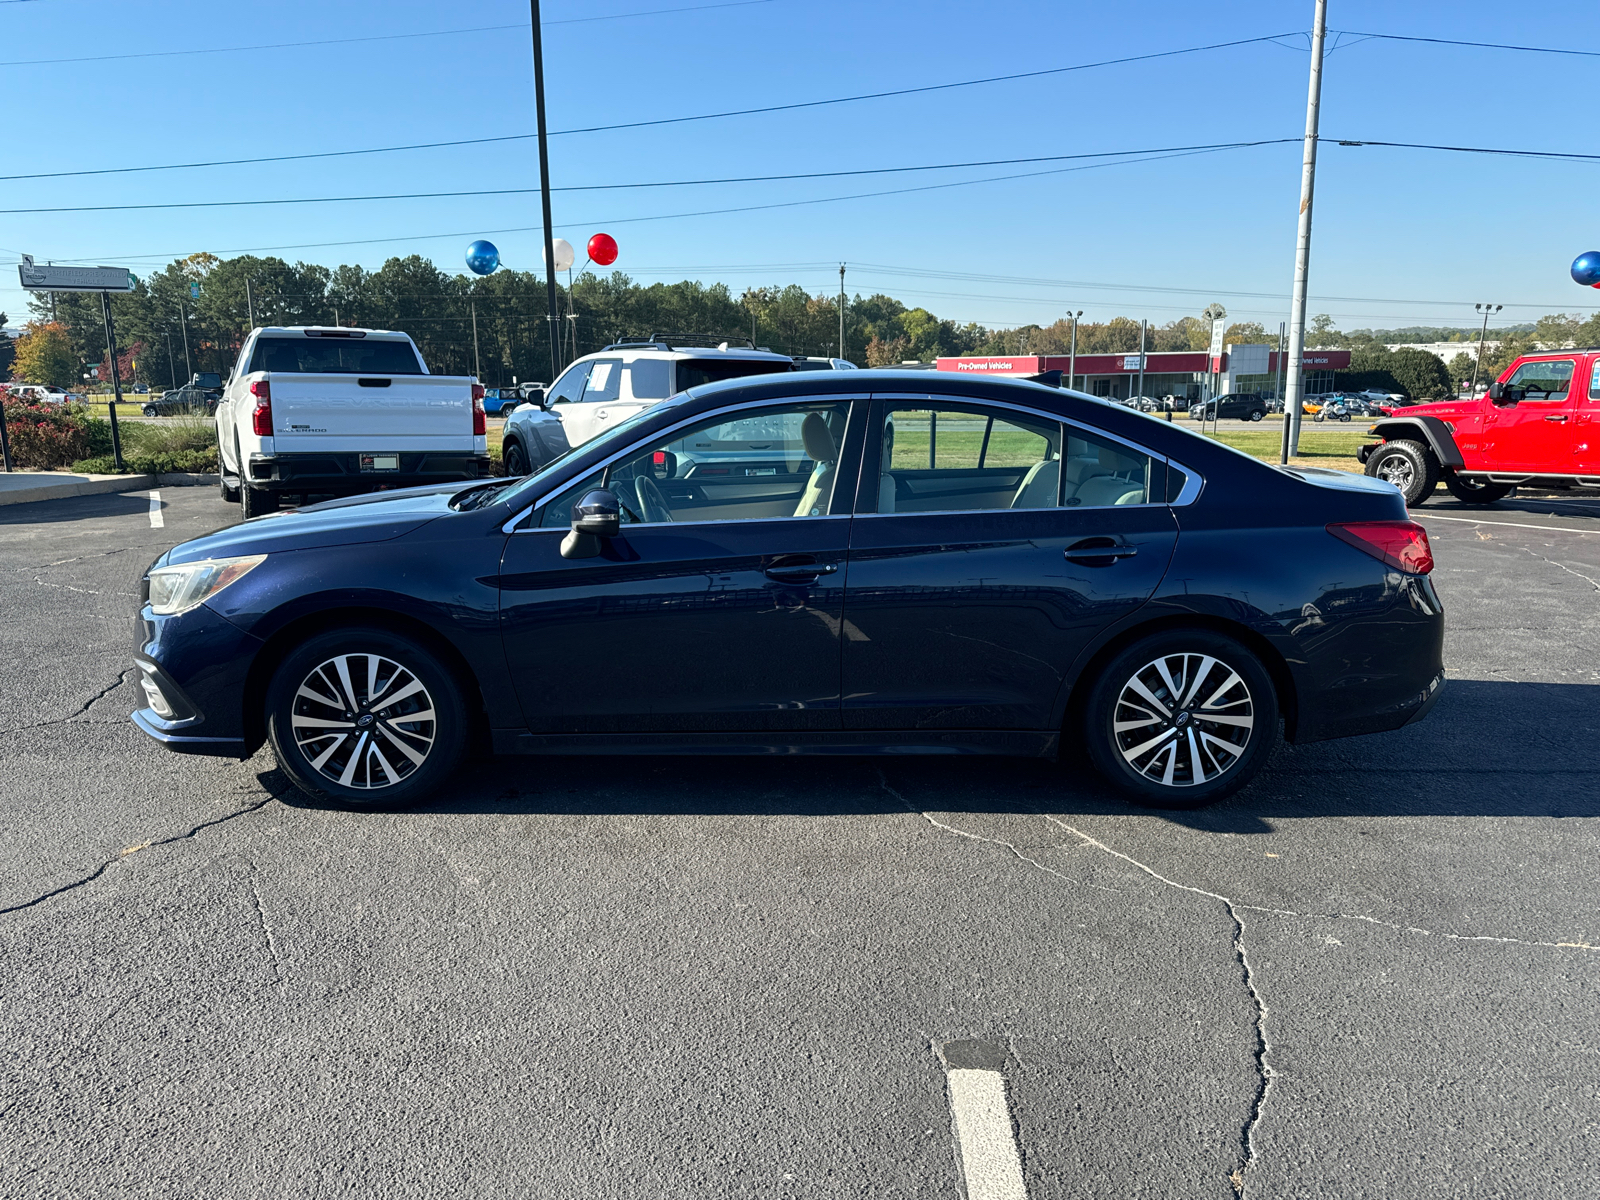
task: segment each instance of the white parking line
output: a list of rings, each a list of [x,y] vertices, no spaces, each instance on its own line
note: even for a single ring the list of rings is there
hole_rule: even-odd
[[[1414,511],[1410,514],[1413,520],[1421,521],[1434,520],[1452,521],[1482,525],[1508,527],[1591,535],[1600,533],[1600,529],[1587,530],[1568,527],[1497,521],[1488,521],[1477,519],[1442,516],[1430,513],[1419,513]]]
[[[150,503],[149,512],[149,519],[151,528],[164,528],[164,517],[162,511],[162,503],[159,491],[152,490],[149,494]]]
[[[965,1179],[968,1200],[1028,1200],[1007,1103],[1004,1076],[998,1071],[958,1068],[947,1071],[950,1104],[954,1118]]]

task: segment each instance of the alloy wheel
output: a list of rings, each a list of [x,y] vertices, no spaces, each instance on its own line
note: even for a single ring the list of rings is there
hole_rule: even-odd
[[[1415,483],[1415,470],[1413,464],[1403,455],[1396,453],[1385,457],[1377,466],[1376,477],[1390,483],[1404,493],[1408,492]]]
[[[1167,787],[1193,787],[1213,781],[1240,761],[1249,742],[1255,722],[1255,703],[1241,675],[1220,659],[1206,654],[1178,653],[1157,658],[1135,672],[1119,692],[1113,716],[1113,736],[1125,762],[1136,774]]]
[[[318,665],[304,678],[295,694],[290,720],[296,745],[313,771],[347,789],[374,790],[390,787],[406,779],[424,764],[438,734],[434,701],[420,679],[404,665],[378,654],[340,654]]]

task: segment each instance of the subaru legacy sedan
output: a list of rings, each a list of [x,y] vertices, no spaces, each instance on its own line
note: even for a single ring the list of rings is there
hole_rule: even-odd
[[[1140,804],[1190,809],[1226,796],[1256,776],[1281,736],[1298,743],[1395,729],[1428,713],[1441,689],[1443,618],[1428,540],[1392,486],[1345,473],[1271,467],[1165,421],[1042,383],[909,372],[812,373],[710,383],[654,405],[524,477],[365,495],[258,518],[174,547],[144,577],[136,661],[146,700],[132,720],[173,751],[248,758],[267,742],[286,776],[317,801],[347,807],[404,805],[447,787],[468,746],[501,754],[844,753],[1055,755],[1078,746],[1104,777]]]

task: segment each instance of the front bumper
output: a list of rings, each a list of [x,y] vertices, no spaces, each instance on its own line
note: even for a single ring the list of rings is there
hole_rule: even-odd
[[[253,454],[248,459],[248,483],[251,488],[268,491],[322,494],[354,494],[382,488],[394,489],[484,478],[492,473],[490,457],[471,451],[407,451],[397,453],[398,469],[389,471],[362,471],[360,453],[346,452],[265,455]]]
[[[172,616],[155,616],[146,603],[136,619],[137,649],[133,659],[147,703],[132,714],[132,722],[143,732],[174,752],[243,758],[254,752],[246,711],[246,689],[251,666],[263,643],[202,604]],[[157,696],[165,712],[157,711]]]

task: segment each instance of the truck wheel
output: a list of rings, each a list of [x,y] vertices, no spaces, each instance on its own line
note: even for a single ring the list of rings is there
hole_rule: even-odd
[[[394,809],[422,800],[450,777],[467,741],[467,713],[459,686],[448,668],[426,648],[403,636],[377,628],[345,628],[308,639],[288,654],[271,681],[266,698],[267,736],[280,768],[302,792],[316,801],[348,809]]]
[[[1514,490],[1514,486],[1461,477],[1453,471],[1444,471],[1443,481],[1450,494],[1464,503],[1479,504],[1490,504],[1504,498]]]
[[[242,516],[247,520],[276,511],[279,506],[277,493],[252,488],[241,484],[240,493]]]
[[[1264,766],[1278,740],[1279,709],[1272,677],[1255,656],[1235,640],[1209,630],[1183,629],[1152,635],[1123,650],[1094,678],[1084,712],[1085,747],[1098,771],[1138,805],[1171,809],[1195,809],[1214,802],[1246,785]]]
[[[1407,440],[1398,440],[1384,443],[1372,451],[1365,466],[1365,475],[1393,484],[1401,493],[1408,506],[1416,506],[1433,493],[1439,481],[1441,469],[1437,459],[1429,448],[1418,442]]]
[[[507,476],[517,478],[524,476],[531,473],[527,457],[519,441],[512,440],[503,447],[503,462]]]

